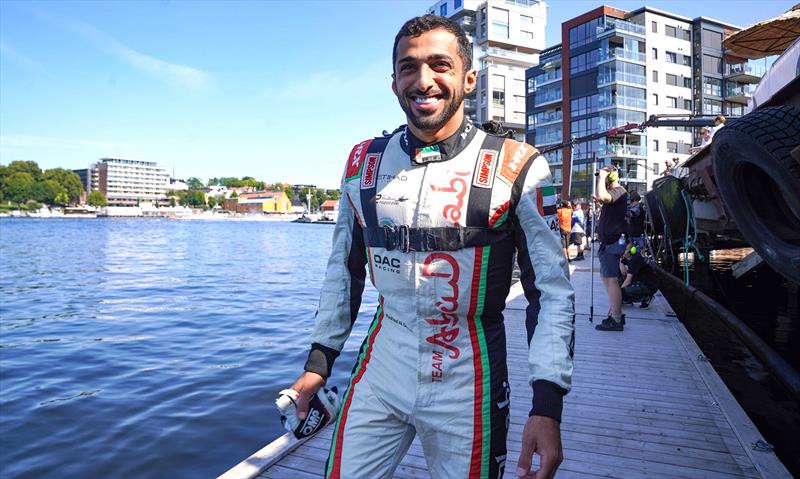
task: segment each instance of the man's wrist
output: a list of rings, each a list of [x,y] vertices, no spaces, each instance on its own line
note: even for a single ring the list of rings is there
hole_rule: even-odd
[[[303,370],[315,373],[325,378],[329,377],[335,360],[341,352],[318,343],[313,343]]]
[[[549,417],[560,423],[562,414],[563,404],[563,397],[566,391],[554,383],[546,380],[537,380],[533,382],[533,395],[532,408],[528,416],[544,416]]]

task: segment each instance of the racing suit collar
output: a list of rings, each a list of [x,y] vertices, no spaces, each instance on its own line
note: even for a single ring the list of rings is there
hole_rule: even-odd
[[[409,156],[412,163],[418,165],[423,165],[428,163],[445,161],[459,154],[471,142],[478,130],[467,117],[465,117],[460,128],[453,135],[437,143],[427,144],[413,135],[406,126],[402,131],[400,141],[402,148]]]

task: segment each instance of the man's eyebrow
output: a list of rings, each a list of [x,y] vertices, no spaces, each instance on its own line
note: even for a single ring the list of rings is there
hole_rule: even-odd
[[[444,60],[453,61],[453,59],[450,55],[444,54],[432,54],[423,60],[428,62],[438,60]],[[398,64],[406,63],[410,62],[415,63],[419,61],[419,59],[415,57],[409,55],[402,58],[397,61]]]

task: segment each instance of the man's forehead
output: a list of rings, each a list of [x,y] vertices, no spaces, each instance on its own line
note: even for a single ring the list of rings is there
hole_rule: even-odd
[[[447,30],[441,29],[435,29],[416,36],[406,36],[401,38],[398,43],[397,50],[397,59],[401,60],[407,57],[420,58],[426,58],[432,56],[440,56],[444,55],[452,57],[458,57],[458,42],[456,36]]]

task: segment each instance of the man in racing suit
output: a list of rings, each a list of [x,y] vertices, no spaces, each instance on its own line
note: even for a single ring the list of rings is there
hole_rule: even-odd
[[[561,460],[560,422],[563,396],[570,389],[574,340],[574,295],[558,240],[555,201],[547,163],[532,146],[482,132],[463,116],[463,95],[476,87],[476,72],[471,67],[470,45],[460,28],[449,19],[429,15],[409,20],[395,38],[393,88],[410,124],[393,134],[364,141],[353,147],[345,169],[338,219],[305,371],[292,387],[299,392],[298,415],[303,418],[307,400],[322,386],[353,327],[359,308],[366,275],[380,293],[379,304],[355,365],[333,435],[326,478],[389,478],[418,434],[433,478],[501,478],[505,462],[510,388],[507,380],[505,331],[502,312],[510,288],[513,256],[516,251],[526,298],[530,383],[533,388],[533,406],[524,429],[517,476],[534,478],[530,460],[535,452],[541,455],[540,477],[552,477]]]

